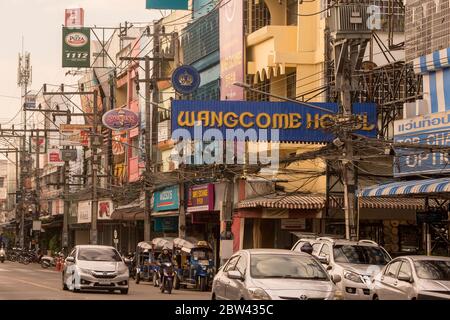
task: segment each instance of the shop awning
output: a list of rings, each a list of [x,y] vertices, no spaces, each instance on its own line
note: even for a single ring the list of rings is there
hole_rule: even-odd
[[[144,220],[144,208],[141,206],[142,204],[139,198],[131,203],[126,205],[120,206],[115,209],[111,216],[111,220],[132,221],[140,220]]]
[[[440,179],[432,179],[409,181],[405,181],[368,187],[363,189],[358,192],[358,197],[390,197],[413,196],[422,196],[422,197],[434,195],[441,195],[450,192],[450,178],[444,178]]]
[[[324,195],[311,195],[305,194],[283,195],[273,194],[262,197],[246,200],[239,203],[238,208],[242,209],[245,208],[263,208],[286,209],[313,210],[320,210],[324,208],[326,199]]]

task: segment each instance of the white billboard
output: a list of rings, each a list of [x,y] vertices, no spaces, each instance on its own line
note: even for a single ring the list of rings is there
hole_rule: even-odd
[[[78,224],[91,223],[92,211],[92,202],[90,201],[83,201],[78,203],[78,205],[77,220]]]

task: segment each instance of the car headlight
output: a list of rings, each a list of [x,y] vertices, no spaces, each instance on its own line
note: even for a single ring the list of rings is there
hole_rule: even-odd
[[[118,273],[121,274],[127,273],[129,270],[127,266],[125,265],[126,266],[122,266],[118,269]]]
[[[340,290],[336,290],[334,296],[334,300],[342,300],[344,299],[344,295],[342,291]]]
[[[347,270],[345,271],[344,272],[344,278],[353,282],[359,283],[363,283],[363,281],[360,275],[354,272]]]
[[[271,300],[271,297],[268,295],[266,291],[260,288],[249,288],[248,291],[249,292],[252,299],[257,300]]]

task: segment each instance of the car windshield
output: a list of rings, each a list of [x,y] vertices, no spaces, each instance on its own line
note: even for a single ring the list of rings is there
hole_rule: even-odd
[[[78,253],[78,260],[87,261],[95,261],[114,262],[118,262],[122,261],[122,260],[119,253],[114,249],[106,248],[81,248]]]
[[[441,261],[443,260],[424,260],[422,261],[415,261],[414,266],[418,277],[422,279],[433,280],[450,281],[450,260]]]
[[[287,278],[298,279],[321,280],[327,280],[329,279],[326,272],[323,268],[314,258],[305,256],[285,255],[274,255],[258,254],[256,255],[252,255],[251,260],[251,276],[256,279],[269,278]]]
[[[362,264],[381,265],[386,265],[390,260],[390,259],[386,252],[380,248],[376,247],[367,246],[349,245],[335,245],[333,249],[335,262],[342,263]]]

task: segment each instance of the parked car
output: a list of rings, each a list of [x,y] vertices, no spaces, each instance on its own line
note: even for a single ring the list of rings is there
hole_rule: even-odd
[[[241,250],[233,255],[213,279],[212,300],[314,300],[327,300],[340,299],[342,295],[335,284],[341,280],[339,276],[330,277],[319,261],[310,255],[302,253],[298,253],[287,250],[265,249]]]
[[[351,241],[338,239],[334,239],[327,237],[320,237],[314,240],[309,240],[313,248],[313,254],[325,267],[331,276],[335,276],[339,275],[343,280],[337,284],[338,289],[342,291],[346,300],[370,300],[372,296],[371,290],[370,290],[373,277],[380,272],[387,263],[392,260],[387,251],[376,243],[370,240]],[[307,239],[302,239],[292,249],[299,251],[299,244]]]
[[[374,279],[372,288],[374,300],[406,300],[427,299],[436,300],[441,299],[450,300],[450,257],[416,256],[403,256],[392,260]]]
[[[62,284],[63,290],[71,290],[75,292],[82,290],[105,290],[112,292],[119,289],[122,294],[128,294],[129,286],[129,269],[116,249],[112,247],[106,246],[80,245],[75,248],[66,259],[62,275]]]

